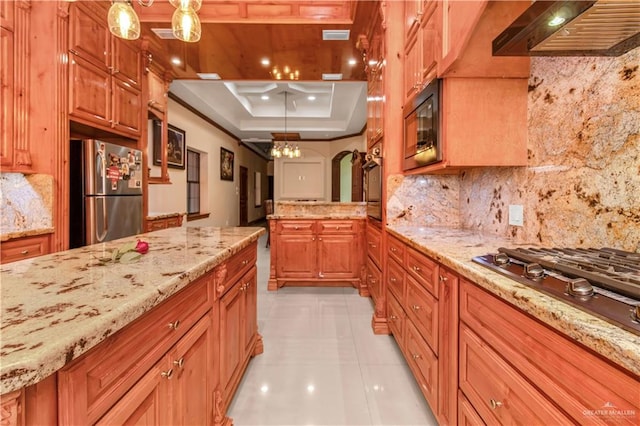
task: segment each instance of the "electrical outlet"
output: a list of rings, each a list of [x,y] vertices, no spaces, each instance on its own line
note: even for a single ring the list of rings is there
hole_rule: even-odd
[[[519,226],[523,226],[523,205],[509,205],[509,216],[508,220],[510,225]]]

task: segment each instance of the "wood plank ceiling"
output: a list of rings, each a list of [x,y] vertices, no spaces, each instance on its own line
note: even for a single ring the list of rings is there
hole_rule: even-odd
[[[202,23],[202,39],[196,43],[187,43],[177,40],[162,40],[152,32],[152,28],[170,28],[171,17],[174,9],[166,0],[157,0],[149,7],[142,7],[134,2],[143,27],[143,34],[151,43],[152,50],[167,66],[171,57],[178,57],[182,62],[182,66],[171,66],[176,79],[197,78],[197,73],[217,73],[224,80],[272,80],[270,73],[274,65],[281,67],[287,66],[300,71],[300,81],[321,81],[323,73],[342,73],[344,80],[366,81],[365,66],[362,59],[362,53],[356,46],[359,35],[366,33],[377,1],[360,1],[316,0],[294,1],[276,0],[234,1],[205,0],[198,14]],[[332,30],[350,29],[350,36],[348,41],[322,41],[322,30]],[[268,67],[261,64],[262,58],[269,58],[271,63]],[[349,65],[349,59],[356,59],[356,65]]]

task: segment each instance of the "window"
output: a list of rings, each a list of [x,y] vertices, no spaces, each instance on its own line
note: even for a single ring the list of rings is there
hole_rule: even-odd
[[[200,153],[187,149],[187,156],[187,214],[200,214]]]

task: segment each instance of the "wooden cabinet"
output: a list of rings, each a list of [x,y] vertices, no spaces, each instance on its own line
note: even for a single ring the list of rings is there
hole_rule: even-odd
[[[584,348],[574,341],[551,329],[468,281],[460,280],[460,389],[486,424],[529,422],[552,424],[571,423],[599,423],[608,420],[597,413],[607,412],[607,407],[615,407],[616,413],[636,413],[632,415],[615,416],[614,422],[622,424],[637,424],[637,414],[640,410],[640,382],[634,377]]]
[[[271,271],[268,286],[268,290],[276,290],[286,284],[318,286],[337,286],[348,284],[361,289],[361,277],[364,266],[363,240],[364,220],[304,220],[282,219],[270,221],[271,237]]]
[[[405,8],[404,78],[404,103],[408,104],[436,75],[436,65],[437,29],[436,25],[437,17],[435,13],[438,1],[428,1],[424,2],[421,0],[404,2]]]
[[[0,116],[0,167],[3,172],[22,172],[29,173],[35,171],[31,156],[31,145],[29,135],[29,104],[30,86],[29,75],[31,58],[29,45],[30,27],[30,5],[29,1],[17,2],[2,2],[0,25],[0,71],[0,108],[2,112]]]
[[[145,232],[150,232],[163,229],[182,226],[183,215],[179,214],[175,214],[177,215],[154,217],[153,218],[147,217],[145,225]]]
[[[383,261],[383,240],[380,222],[369,219],[366,226],[365,240],[366,242],[366,262],[365,281],[367,289],[367,293],[361,293],[361,295],[370,295],[374,304],[374,314],[372,320],[372,327],[375,334],[389,334],[386,295],[386,282],[382,271]]]
[[[71,119],[80,123],[133,138],[140,137],[142,125],[142,94],[140,85],[142,68],[138,44],[133,41],[126,41],[111,35],[107,27],[105,6],[97,3],[79,2],[70,6],[69,25],[69,113]]]
[[[457,416],[458,408],[457,402],[458,382],[458,330],[459,316],[458,312],[459,292],[459,282],[463,279],[441,264],[438,269],[438,293],[439,297],[438,326],[438,353],[439,357],[438,370],[438,403],[436,413],[437,418],[440,424],[454,424],[458,422]]]
[[[385,67],[386,46],[382,24],[382,16],[381,7],[377,7],[371,19],[370,25],[367,32],[367,37],[363,36],[365,41],[361,41],[359,45],[362,51],[365,62],[365,69],[367,73],[368,84],[367,101],[367,149],[371,148],[380,140],[383,135],[384,119],[383,109],[385,96],[385,79],[384,81]]]
[[[0,243],[0,263],[6,263],[31,258],[50,253],[50,234],[46,235],[42,235],[18,238],[6,241]]]

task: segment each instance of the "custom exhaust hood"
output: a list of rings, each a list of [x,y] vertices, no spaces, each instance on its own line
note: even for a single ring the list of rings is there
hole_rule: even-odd
[[[493,40],[493,56],[618,56],[640,45],[640,0],[556,1],[544,1],[540,0],[535,2],[504,31]]]

